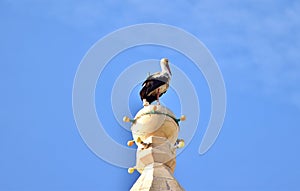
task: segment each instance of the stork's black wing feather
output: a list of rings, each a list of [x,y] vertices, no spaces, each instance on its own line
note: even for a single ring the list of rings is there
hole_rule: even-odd
[[[163,75],[158,75],[161,73],[157,73],[153,74],[148,77],[147,78],[143,83],[142,85],[143,85],[149,81],[154,81],[152,80],[156,81],[160,81],[166,83],[167,83],[169,79],[168,78],[167,76]]]
[[[141,91],[140,90],[140,94],[141,100],[145,99],[150,103],[151,103],[157,99],[157,96],[155,95],[149,95],[152,91],[156,89],[165,84],[165,82],[158,80],[148,80],[148,79],[143,83],[143,87]],[[160,96],[165,93],[166,92],[161,92]]]
[[[146,99],[150,104],[154,101],[157,100],[157,95],[153,94],[149,94],[152,92],[156,89],[165,84],[169,82],[169,80],[168,76],[164,75],[163,75],[159,72],[149,76],[143,83],[142,85],[143,87],[140,93],[141,100]],[[159,96],[163,95],[166,92],[160,92],[160,94]]]

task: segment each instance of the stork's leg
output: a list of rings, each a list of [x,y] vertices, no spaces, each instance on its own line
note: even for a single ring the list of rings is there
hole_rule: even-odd
[[[157,94],[157,105],[160,105],[159,96],[160,98],[160,92],[158,87]]]

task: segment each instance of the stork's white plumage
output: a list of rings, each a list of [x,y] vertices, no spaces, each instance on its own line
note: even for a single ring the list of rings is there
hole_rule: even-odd
[[[148,105],[152,103],[153,101],[157,100],[157,103],[160,104],[159,99],[160,96],[164,94],[167,90],[168,89],[172,74],[169,66],[169,62],[167,58],[163,58],[160,62],[161,70],[163,71],[155,73],[151,75],[144,81],[142,85],[143,87],[140,93],[141,100],[143,101],[143,105]]]

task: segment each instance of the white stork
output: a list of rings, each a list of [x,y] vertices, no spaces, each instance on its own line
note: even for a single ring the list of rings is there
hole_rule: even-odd
[[[167,58],[164,58],[160,60],[161,72],[158,72],[151,75],[144,81],[142,85],[143,87],[141,91],[140,92],[140,96],[144,106],[151,104],[153,101],[157,100],[157,104],[159,105],[160,104],[159,99],[160,96],[164,94],[167,90],[169,86],[169,81],[170,83],[172,73],[171,72]]]

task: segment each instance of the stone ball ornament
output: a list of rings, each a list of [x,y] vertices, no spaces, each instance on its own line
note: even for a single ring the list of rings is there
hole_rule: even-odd
[[[175,116],[172,111],[165,107],[160,105],[156,106],[157,105],[151,105],[145,107],[138,112],[135,117],[131,127],[132,134],[135,141],[137,141],[137,140],[139,136],[142,141],[146,139],[150,136],[158,136],[162,137],[167,138],[170,142],[175,144],[178,135],[179,129],[180,128],[178,122],[180,121]]]

